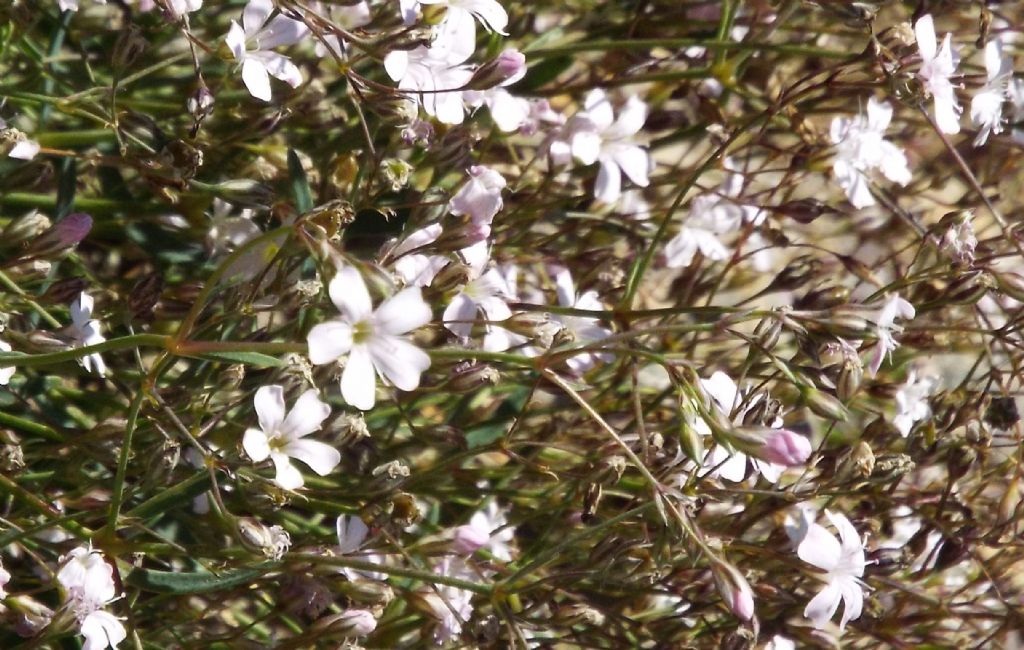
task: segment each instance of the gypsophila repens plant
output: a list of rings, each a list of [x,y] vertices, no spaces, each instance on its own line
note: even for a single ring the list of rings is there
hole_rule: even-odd
[[[1017,2],[842,2],[830,0],[12,0],[0,12],[0,649],[673,648],[1020,648],[1024,642],[1024,454],[1017,401],[1024,385],[1024,72],[1024,4]]]

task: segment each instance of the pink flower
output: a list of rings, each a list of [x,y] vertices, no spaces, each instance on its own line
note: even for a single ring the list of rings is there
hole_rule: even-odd
[[[771,433],[764,444],[758,451],[758,455],[763,459],[775,464],[787,466],[797,466],[805,464],[812,451],[810,443],[806,437],[784,429],[780,429]]]

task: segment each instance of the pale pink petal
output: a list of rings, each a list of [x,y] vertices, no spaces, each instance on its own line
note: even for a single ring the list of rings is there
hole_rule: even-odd
[[[266,68],[261,61],[252,57],[246,56],[243,61],[242,66],[242,76],[243,82],[250,93],[253,97],[265,101],[270,101],[272,97],[269,74]]]
[[[937,41],[932,17],[929,13],[918,19],[914,26],[915,37],[923,60],[929,60],[935,58]]]
[[[826,586],[806,605],[804,612],[804,616],[810,619],[813,623],[816,629],[820,629],[825,626],[835,613],[839,606],[842,594],[838,586],[833,581]]]
[[[245,7],[243,11],[242,23],[247,36],[254,36],[262,27],[273,11],[274,7],[272,0],[250,0]]]
[[[612,156],[615,162],[633,183],[641,187],[647,187],[649,183],[648,174],[649,157],[646,151],[639,146],[631,145],[618,145],[612,149]]]
[[[598,173],[595,181],[594,194],[595,199],[606,204],[612,204],[617,201],[621,193],[621,172],[619,166],[611,158],[602,158],[600,164]]]
[[[471,333],[477,310],[476,302],[461,292],[454,297],[444,312],[442,317],[446,328],[460,338],[468,338]]]
[[[341,515],[336,519],[336,529],[339,547],[339,551],[343,554],[350,554],[359,550],[368,535],[369,530],[367,526],[360,517],[355,516]]]
[[[831,571],[838,566],[842,553],[840,542],[823,527],[813,522],[809,527],[803,540],[798,547],[797,552],[800,559],[826,571]]]

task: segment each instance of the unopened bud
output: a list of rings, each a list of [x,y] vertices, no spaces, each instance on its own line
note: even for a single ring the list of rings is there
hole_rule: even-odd
[[[490,535],[485,531],[471,525],[462,525],[455,529],[451,547],[454,552],[461,555],[470,555],[483,546],[490,540]]]
[[[336,633],[348,637],[360,637],[368,635],[374,631],[377,625],[376,619],[370,610],[350,609],[338,614],[329,616],[319,620],[313,625],[313,629],[331,633]]]
[[[207,116],[212,112],[215,101],[214,96],[204,83],[192,93],[188,99],[186,105],[189,112],[197,122]]]
[[[829,419],[839,421],[844,421],[848,418],[849,414],[846,408],[839,400],[834,397],[814,388],[804,387],[801,391],[802,398],[804,403],[811,411],[820,416]]]
[[[25,257],[43,257],[62,252],[76,245],[86,237],[92,228],[93,222],[92,217],[85,213],[71,213],[45,231],[30,243],[24,254]]]
[[[475,362],[464,362],[457,365],[452,371],[451,378],[446,387],[456,392],[465,392],[474,391],[488,385],[496,385],[500,379],[500,373],[491,365]]]
[[[735,616],[742,620],[747,621],[753,618],[755,609],[752,591],[749,584],[736,567],[722,561],[717,561],[712,566],[713,576],[718,590],[723,600]]]
[[[810,455],[812,450],[810,442],[806,437],[784,429],[766,434],[765,443],[756,452],[757,457],[772,463],[789,467],[805,464]]]
[[[1006,273],[999,273],[994,275],[998,289],[1007,295],[1016,300],[1024,302],[1024,276],[1015,272],[1008,272]]]
[[[151,320],[153,316],[153,309],[158,302],[163,289],[163,276],[158,272],[151,272],[142,277],[131,290],[128,300],[128,308],[134,318],[142,320]]]
[[[585,624],[590,626],[599,627],[603,625],[605,621],[605,615],[592,606],[582,603],[577,603],[561,607],[556,613],[555,618],[560,625],[571,626]]]
[[[510,85],[523,77],[526,72],[526,56],[514,48],[507,48],[494,59],[485,63],[476,70],[466,87],[472,90],[484,90],[503,85]]]
[[[703,463],[704,453],[703,437],[697,430],[697,419],[701,416],[691,413],[685,413],[680,419],[680,443],[683,451],[689,459],[698,464]]]
[[[269,558],[276,560],[280,559],[287,551],[291,543],[289,534],[280,526],[276,525],[268,527],[252,518],[244,517],[237,520],[236,524],[239,540],[247,550],[260,553]]]
[[[828,317],[820,321],[830,333],[840,337],[862,339],[871,334],[875,331],[875,327],[859,310],[855,310],[848,307],[838,307],[831,310]]]
[[[39,299],[40,302],[46,303],[63,305],[71,302],[75,299],[84,291],[88,288],[88,283],[85,278],[79,277],[71,277],[54,282]]]
[[[121,29],[113,50],[113,66],[116,71],[122,71],[133,64],[144,50],[148,44],[141,31],[135,24],[129,24],[127,28]]]
[[[53,225],[50,219],[36,210],[20,217],[13,218],[3,230],[0,245],[6,247],[15,246],[22,244],[39,236]]]
[[[349,580],[336,587],[341,593],[357,603],[378,607],[385,607],[395,599],[394,589],[385,583],[374,580]]]
[[[843,362],[839,372],[836,387],[837,395],[841,400],[846,401],[850,400],[858,392],[863,376],[863,368],[859,359],[847,357]]]
[[[875,456],[870,446],[866,442],[862,440],[855,445],[845,460],[845,465],[852,474],[860,478],[866,478],[872,475],[874,471],[876,461]]]

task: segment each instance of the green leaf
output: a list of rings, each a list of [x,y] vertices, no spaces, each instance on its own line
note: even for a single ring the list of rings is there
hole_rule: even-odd
[[[516,89],[521,92],[534,91],[554,80],[575,62],[572,56],[559,56],[551,58],[531,67],[523,79],[515,85]]]
[[[285,363],[277,358],[265,354],[254,352],[206,352],[194,356],[213,361],[227,361],[265,368],[270,367],[282,367]]]
[[[297,154],[293,149],[289,149],[287,159],[291,188],[297,211],[301,214],[307,212],[313,208],[313,201],[308,179]]]
[[[132,570],[125,580],[126,584],[145,591],[173,594],[198,594],[230,589],[245,585],[265,575],[268,569],[276,567],[278,563],[266,563],[259,566],[228,571],[218,575],[207,572],[172,572],[137,568]]]
[[[184,503],[189,503],[191,499],[205,491],[210,487],[210,475],[206,472],[200,472],[168,489],[160,491],[157,495],[151,498],[127,512],[124,516],[142,519],[161,513],[177,505]]]

